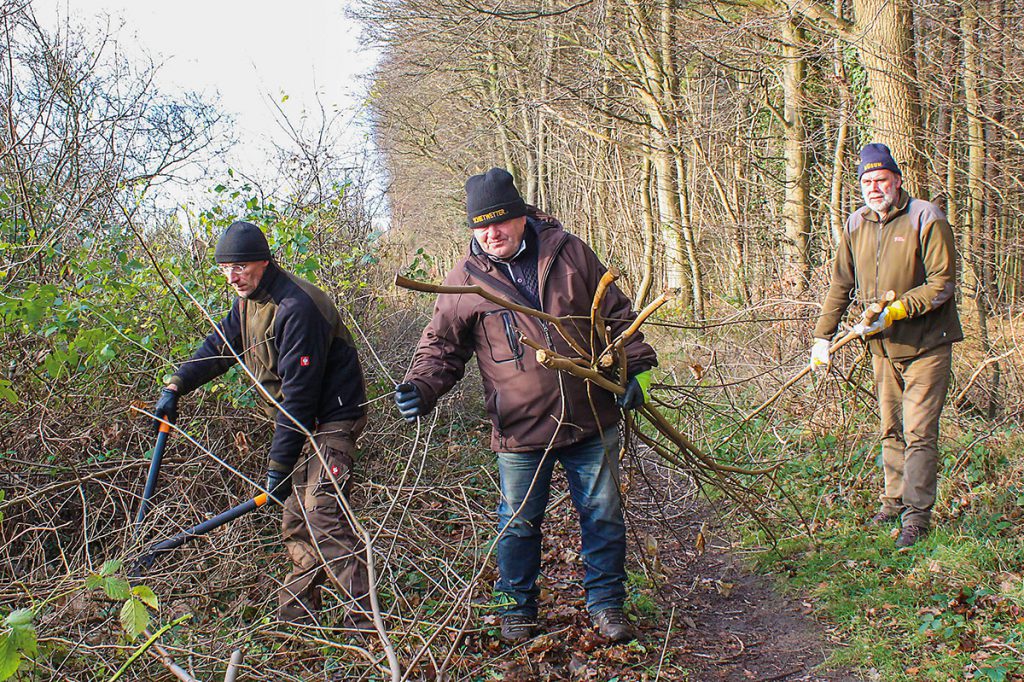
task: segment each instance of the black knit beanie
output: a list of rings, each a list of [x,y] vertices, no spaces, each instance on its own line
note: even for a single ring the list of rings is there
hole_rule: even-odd
[[[466,182],[467,225],[471,228],[481,228],[494,223],[501,222],[526,215],[527,211],[526,204],[515,186],[512,175],[502,168],[491,168],[487,173],[471,176]]]
[[[220,238],[215,249],[215,262],[220,263],[243,263],[267,260],[271,261],[272,257],[266,237],[260,229],[252,223],[241,221],[237,221],[229,225]]]
[[[860,152],[860,162],[858,166],[858,180],[862,177],[864,173],[879,170],[889,170],[898,175],[902,175],[899,167],[893,158],[888,147],[881,143],[869,143]]]

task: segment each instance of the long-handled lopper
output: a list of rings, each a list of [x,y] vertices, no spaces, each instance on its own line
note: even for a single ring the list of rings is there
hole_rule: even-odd
[[[246,501],[214,517],[185,530],[172,537],[156,543],[136,559],[129,573],[130,578],[140,578],[143,572],[151,567],[160,555],[177,548],[196,537],[203,535],[219,527],[227,524],[241,516],[266,504],[269,498],[268,494],[262,493],[254,498]]]
[[[163,455],[171,428],[170,422],[161,420],[150,466],[139,510],[135,521],[134,532],[137,537],[147,511],[150,501],[156,489]]]

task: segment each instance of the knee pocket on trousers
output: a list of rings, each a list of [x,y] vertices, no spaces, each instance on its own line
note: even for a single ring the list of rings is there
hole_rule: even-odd
[[[339,501],[339,495],[349,496],[351,489],[353,458],[346,451],[328,446],[324,450],[324,458],[327,463],[317,461],[315,468],[315,479],[308,481],[305,495],[304,506],[307,512],[319,511],[328,512],[341,511],[341,505]]]

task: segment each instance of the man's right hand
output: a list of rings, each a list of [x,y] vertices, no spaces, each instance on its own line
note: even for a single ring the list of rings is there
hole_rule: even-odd
[[[154,429],[158,432],[162,423],[161,419],[174,424],[177,420],[178,414],[177,404],[180,397],[178,391],[166,386],[161,392],[153,411],[156,418],[154,421]]]
[[[826,339],[816,339],[814,344],[811,349],[810,366],[814,372],[823,367],[826,368],[830,365],[830,350],[831,342]]]
[[[292,489],[291,472],[287,473],[274,469],[269,469],[267,474],[266,487],[267,492],[275,498],[278,502],[282,503],[292,494]]]
[[[416,385],[411,383],[403,383],[396,386],[395,390],[394,399],[400,413],[405,420],[410,423],[414,423],[418,417],[422,416],[426,413],[422,397]]]

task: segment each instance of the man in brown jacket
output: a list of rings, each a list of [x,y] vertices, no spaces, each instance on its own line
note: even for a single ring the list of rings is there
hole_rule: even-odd
[[[871,351],[880,411],[884,481],[880,510],[868,524],[877,527],[902,519],[902,529],[895,545],[908,548],[927,534],[936,494],[939,420],[951,376],[951,344],[963,338],[954,296],[957,260],[953,234],[943,212],[930,202],[912,198],[901,188],[901,171],[885,145],[873,142],[862,149],[858,173],[865,205],[848,218],[837,250],[831,285],[815,328],[811,363],[815,368],[829,364],[829,342],[854,294],[864,305],[877,301],[884,291],[894,290],[899,298],[885,308],[877,321],[870,326],[856,325],[853,330],[870,339],[867,343]]]
[[[626,394],[620,398],[569,375],[542,367],[518,339],[517,332],[564,355],[577,356],[552,325],[473,295],[440,294],[432,319],[424,331],[405,381],[397,387],[395,398],[402,415],[410,422],[427,413],[463,376],[466,362],[476,354],[492,426],[491,447],[497,452],[501,491],[496,549],[499,577],[495,589],[510,598],[502,617],[502,638],[518,642],[532,636],[536,623],[543,520],[554,462],[561,461],[580,520],[588,610],[602,635],[614,641],[628,641],[636,636],[621,610],[625,596],[625,529],[620,498],[618,465],[620,408],[634,409],[645,401],[651,368],[657,364],[655,351],[637,334],[625,345],[629,380]],[[586,243],[564,231],[558,221],[525,204],[506,170],[496,168],[466,180],[468,226],[474,230],[468,253],[445,278],[445,285],[477,285],[509,301],[559,317],[576,316],[566,324],[575,341],[584,348],[591,347],[590,311],[595,290],[606,269]],[[603,299],[601,314],[616,336],[635,318],[629,299],[613,284]]]

